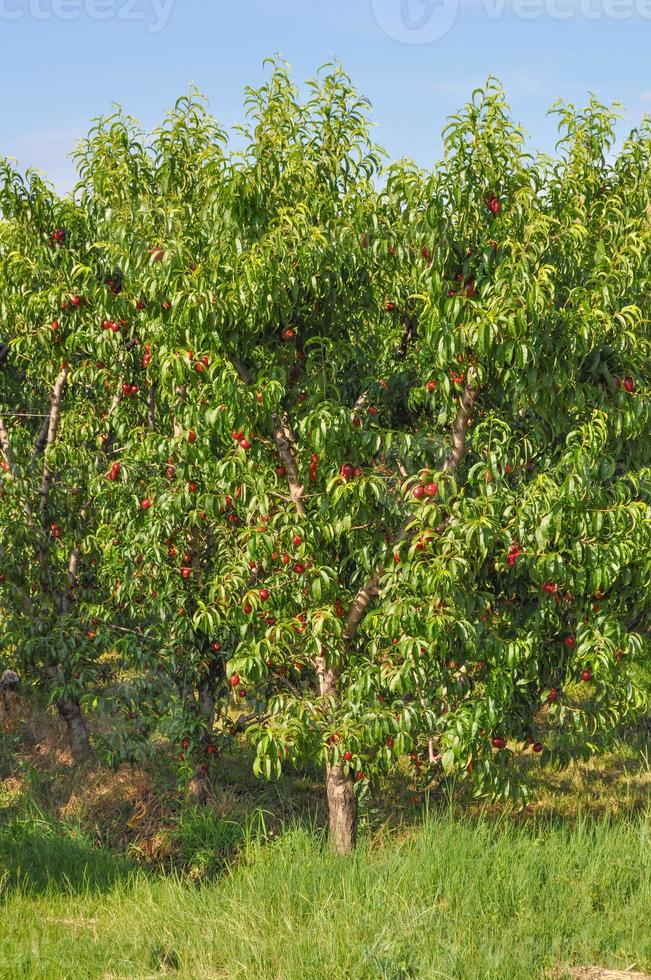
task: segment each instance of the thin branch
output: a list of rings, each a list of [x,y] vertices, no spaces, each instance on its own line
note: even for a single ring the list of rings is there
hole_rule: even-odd
[[[45,445],[45,452],[53,446],[57,436],[61,410],[61,401],[69,370],[64,366],[57,378],[51,396],[51,409]],[[53,474],[46,461],[44,466],[40,497],[40,507],[41,515],[44,516],[53,479]]]
[[[149,388],[148,397],[148,427],[151,431],[155,431],[155,419],[156,397],[156,392],[157,388],[156,383],[152,383]]]
[[[465,453],[467,425],[476,401],[478,390],[468,383],[460,399],[458,410],[453,424],[452,439],[452,446],[446,458],[442,468],[443,473],[452,474],[458,469]],[[380,583],[384,573],[384,566],[380,561],[364,586],[358,592],[352,602],[344,625],[343,636],[345,642],[350,643],[355,637],[360,625],[373,602],[382,593]],[[391,542],[395,547],[408,536],[411,520],[407,520],[400,528]],[[446,518],[436,530],[443,531],[450,518]]]
[[[296,464],[293,446],[293,437],[286,420],[280,420],[275,414],[272,418],[272,437],[282,463],[285,468],[290,492],[290,498],[296,510],[298,518],[302,520],[305,516],[305,508],[303,503],[304,487],[300,481]],[[253,379],[250,373],[239,360],[232,353],[229,357],[231,363],[241,380],[248,386],[253,385]]]
[[[299,479],[291,438],[291,434],[287,426],[274,415],[273,420],[273,439],[282,462],[285,468],[290,490],[290,496],[296,510],[298,518],[302,520],[305,516],[305,508],[303,502],[304,488]]]
[[[44,420],[38,437],[33,448],[30,460],[30,464],[34,463],[36,459],[44,449],[46,444],[49,428],[51,416],[51,413],[46,414],[48,415],[43,416]]]

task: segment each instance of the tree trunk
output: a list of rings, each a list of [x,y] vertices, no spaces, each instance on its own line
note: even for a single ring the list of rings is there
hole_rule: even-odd
[[[76,700],[69,698],[56,701],[56,707],[66,724],[67,732],[72,758],[75,764],[82,762],[91,755],[91,751],[85,719],[80,707]]]
[[[326,784],[328,808],[329,836],[329,844],[333,853],[343,855],[351,853],[355,848],[357,836],[358,814],[358,802],[354,787],[354,780],[352,774],[345,775],[341,766],[326,766]]]
[[[205,729],[203,741],[205,752],[204,760],[196,767],[195,772],[188,785],[188,795],[190,800],[201,805],[206,804],[210,798],[212,790],[212,785],[208,770],[204,768],[208,757],[208,747],[211,745],[215,715],[215,699],[214,686],[216,682],[216,672],[213,668],[199,685],[197,701],[192,697],[193,712],[198,714],[204,723]]]
[[[206,804],[210,797],[212,787],[208,772],[200,766],[198,766],[188,784],[188,797],[191,802],[202,805]]]

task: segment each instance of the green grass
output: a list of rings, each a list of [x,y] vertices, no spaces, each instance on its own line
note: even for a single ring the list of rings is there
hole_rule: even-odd
[[[651,971],[651,825],[647,818],[591,823],[582,819],[570,827],[541,822],[518,826],[506,818],[471,821],[441,814],[402,838],[387,835],[363,844],[354,859],[336,859],[327,854],[312,830],[295,828],[264,844],[245,837],[241,858],[231,871],[198,885],[188,880],[148,874],[94,847],[79,834],[67,831],[57,852],[56,830],[12,825],[0,829],[0,860],[7,869],[0,904],[0,977],[15,978],[126,978],[158,977],[323,980],[450,978],[457,980],[525,980],[563,975],[563,967],[588,964]],[[209,850],[220,832],[203,828]]]

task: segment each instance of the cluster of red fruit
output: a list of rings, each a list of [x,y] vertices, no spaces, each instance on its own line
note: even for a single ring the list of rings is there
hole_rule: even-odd
[[[494,195],[489,195],[486,200],[487,207],[495,215],[499,214],[502,208],[502,205],[498,198]]]
[[[62,533],[60,527],[57,523],[51,523],[51,533],[54,538],[59,539]]]
[[[107,474],[107,479],[111,481],[116,481],[118,477],[121,470],[121,463],[115,462]]]
[[[317,483],[317,467],[319,460],[318,454],[312,452],[309,468],[310,483]]]
[[[106,331],[111,331],[117,333],[121,331],[122,326],[126,326],[126,321],[119,322],[115,321],[104,320],[102,323],[102,329]]]
[[[142,365],[145,370],[147,368],[151,360],[151,345],[147,343],[144,346],[144,352],[142,360]]]
[[[340,476],[347,482],[354,478],[358,478],[362,476],[362,468],[358,465],[353,465],[349,463],[344,463],[340,468]]]
[[[124,397],[128,397],[139,393],[139,385],[125,382],[122,386],[122,393]]]
[[[59,228],[53,231],[51,235],[51,242],[56,245],[61,245],[65,243],[66,239],[66,234],[65,229]]]
[[[240,686],[241,682],[240,676],[236,673],[233,673],[230,677],[230,683],[231,687],[235,690],[239,687],[240,689],[238,693],[240,698],[246,698],[248,692]]]
[[[632,393],[635,388],[634,380],[630,376],[624,377],[623,386],[627,393]],[[615,386],[618,390],[622,387],[622,383],[621,379],[616,375],[614,379]]]
[[[432,498],[436,496],[438,492],[438,484],[434,482],[430,482],[424,485],[422,484],[417,485],[412,491],[412,496],[417,500],[422,500],[426,498]]]
[[[253,437],[254,439],[253,433],[250,433],[248,438],[245,436],[243,431],[232,431],[231,434],[232,439],[237,442],[240,447],[245,451],[251,448]]]

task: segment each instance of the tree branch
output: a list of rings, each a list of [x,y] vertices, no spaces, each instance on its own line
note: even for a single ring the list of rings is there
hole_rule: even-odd
[[[46,453],[53,445],[56,440],[60,418],[62,397],[69,371],[68,367],[64,367],[56,379],[50,400],[51,408],[48,425],[48,429],[44,448]],[[44,516],[52,483],[53,475],[46,461],[44,467],[40,495],[40,509],[42,517]]]
[[[477,399],[478,391],[469,383],[461,396],[452,431],[452,446],[446,458],[442,468],[443,473],[452,474],[458,469],[465,453],[467,424]],[[343,632],[344,641],[348,644],[355,638],[360,625],[374,600],[382,593],[380,582],[384,572],[384,567],[380,561],[364,586],[358,592],[351,604],[346,619]],[[411,521],[407,520],[399,529],[392,542],[395,547],[407,537]],[[443,530],[447,524],[447,519],[439,526],[438,530]]]

